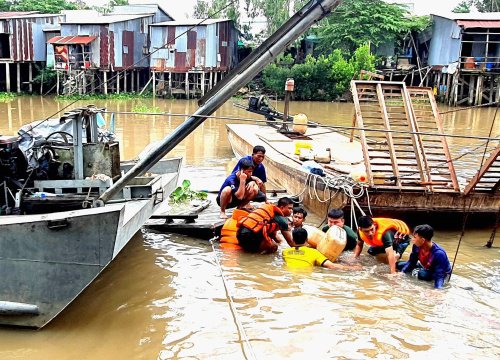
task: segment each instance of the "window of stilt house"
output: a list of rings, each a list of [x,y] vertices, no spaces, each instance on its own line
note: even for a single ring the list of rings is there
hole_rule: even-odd
[[[468,28],[463,31],[461,49],[460,64],[462,69],[472,71],[500,72],[500,28]]]
[[[0,34],[0,58],[3,59],[10,59],[11,57],[10,50],[10,46],[9,42],[10,34]]]

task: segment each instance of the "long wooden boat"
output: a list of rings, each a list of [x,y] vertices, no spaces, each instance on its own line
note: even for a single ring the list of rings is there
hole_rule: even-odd
[[[107,204],[90,204],[113,183],[111,179],[55,179],[34,181],[33,188],[16,189],[20,201],[10,215],[0,215],[0,272],[2,276],[0,283],[0,325],[40,328],[47,324],[75,299],[112,261],[151,215],[159,208],[176,186],[182,157],[162,161],[148,170],[151,174],[140,174]],[[59,159],[70,161],[70,157],[65,158],[67,152],[76,153],[74,160],[83,154],[81,163],[104,164],[101,170],[109,166],[113,168],[117,162],[120,167],[117,145],[106,146],[102,144],[82,143],[75,138],[74,143],[56,147]],[[131,163],[123,163],[120,169],[124,171],[131,167]],[[7,195],[4,200],[9,208],[12,203]],[[79,115],[68,120],[80,123]],[[79,155],[78,144],[85,148]],[[78,173],[78,166],[75,161],[74,172]],[[92,151],[96,145],[99,151]],[[13,191],[10,187],[5,193]],[[98,162],[94,156],[99,156]]]
[[[250,154],[254,145],[263,145],[266,149],[265,165],[268,172],[268,177],[291,193],[301,194],[303,201],[308,208],[323,217],[330,208],[343,208],[353,206],[352,197],[365,210],[380,215],[402,214],[411,215],[416,213],[461,215],[465,213],[498,214],[500,207],[500,145],[494,149],[474,178],[465,184],[459,183],[447,145],[436,104],[431,89],[423,88],[407,88],[404,83],[355,81],[352,85],[356,110],[353,123],[360,129],[357,139],[325,128],[308,128],[304,137],[295,133],[279,131],[275,127],[249,124],[227,124],[228,137],[235,155],[239,157]],[[328,163],[322,165],[325,177],[312,174],[309,168],[303,168],[308,162],[301,161],[295,150],[304,145],[330,153]],[[360,178],[364,178],[362,182],[352,181]]]

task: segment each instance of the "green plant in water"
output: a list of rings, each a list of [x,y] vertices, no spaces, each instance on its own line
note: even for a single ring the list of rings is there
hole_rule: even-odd
[[[85,94],[79,95],[81,94],[67,95],[68,96],[60,95],[56,96],[56,100],[130,100],[144,98],[152,98],[152,93],[145,92],[141,94],[135,93],[113,93],[105,95],[106,94]]]
[[[148,106],[144,104],[139,104],[141,105],[136,105],[132,108],[132,112],[143,113],[160,113],[161,111],[161,109],[157,106]]]
[[[171,193],[170,197],[174,203],[182,203],[194,199],[205,200],[207,197],[207,193],[202,191],[195,191],[190,188],[191,182],[187,179],[182,182],[181,186],[178,187]]]
[[[5,92],[0,92],[0,102],[8,102],[14,99],[17,95],[13,93]]]

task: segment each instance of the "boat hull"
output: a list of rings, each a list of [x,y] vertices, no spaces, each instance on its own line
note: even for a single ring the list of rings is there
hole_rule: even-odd
[[[156,194],[148,198],[108,204],[102,207],[45,214],[9,216],[0,216],[0,271],[2,278],[0,285],[0,325],[41,328],[55,317],[79,295],[106,267],[119,253],[145,222],[161,204],[162,196],[165,200],[176,187],[181,159],[173,159],[176,172],[160,175],[154,190]]]
[[[347,208],[351,207],[350,198],[341,192],[337,192],[332,198],[333,191],[326,189],[322,180],[314,181],[309,173],[303,169],[299,161],[293,157],[293,153],[284,153],[277,148],[284,148],[283,141],[276,136],[270,134],[269,138],[276,138],[276,141],[265,140],[261,134],[268,134],[273,129],[265,126],[242,124],[227,124],[228,137],[234,153],[238,157],[251,154],[254,145],[263,145],[266,149],[266,157],[265,164],[268,177],[293,194],[302,194],[303,203],[311,211],[323,218],[330,208]],[[360,206],[367,211],[371,210],[379,216],[383,215],[387,216],[410,217],[416,216],[422,218],[428,215],[434,215],[438,212],[446,214],[450,217],[462,218],[466,212],[479,214],[479,218],[484,217],[489,224],[500,207],[500,196],[481,193],[473,193],[466,195],[454,191],[435,193],[429,193],[425,191],[408,191],[402,192],[380,189],[368,189],[369,196],[365,195],[357,199]],[[341,146],[336,142],[332,142],[333,146]],[[325,201],[318,201],[318,197],[323,200],[332,199]]]

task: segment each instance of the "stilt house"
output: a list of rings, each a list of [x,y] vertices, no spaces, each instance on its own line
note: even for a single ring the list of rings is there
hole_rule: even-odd
[[[154,12],[145,14],[119,14],[104,16],[91,15],[74,17],[68,17],[61,25],[61,35],[52,38],[48,41],[54,48],[54,67],[57,71],[58,77],[58,87],[57,92],[66,94],[94,92],[98,91],[106,94],[110,91],[119,92],[135,91],[142,85],[142,81],[147,78],[149,64],[147,59],[149,48],[149,40],[148,29],[154,18]]]
[[[37,12],[0,12],[0,63],[5,65],[0,67],[0,91],[4,91],[11,92],[14,83],[17,92],[25,91],[32,92],[33,88],[32,81],[37,69],[45,67],[46,57],[46,48],[47,36],[53,32],[59,31],[59,14],[41,14]]]
[[[433,25],[432,38],[430,42],[428,64],[433,66],[432,81],[439,96],[451,105],[465,104],[476,105],[500,101],[500,12],[495,13],[482,13],[454,14],[446,16],[440,15],[433,15]]]
[[[202,96],[210,89],[230,70],[237,64],[237,55],[238,33],[232,20],[226,19],[174,21],[152,24],[150,28],[151,39],[150,54],[150,66],[152,73],[153,87],[156,95],[174,94],[183,94],[186,98]]]

